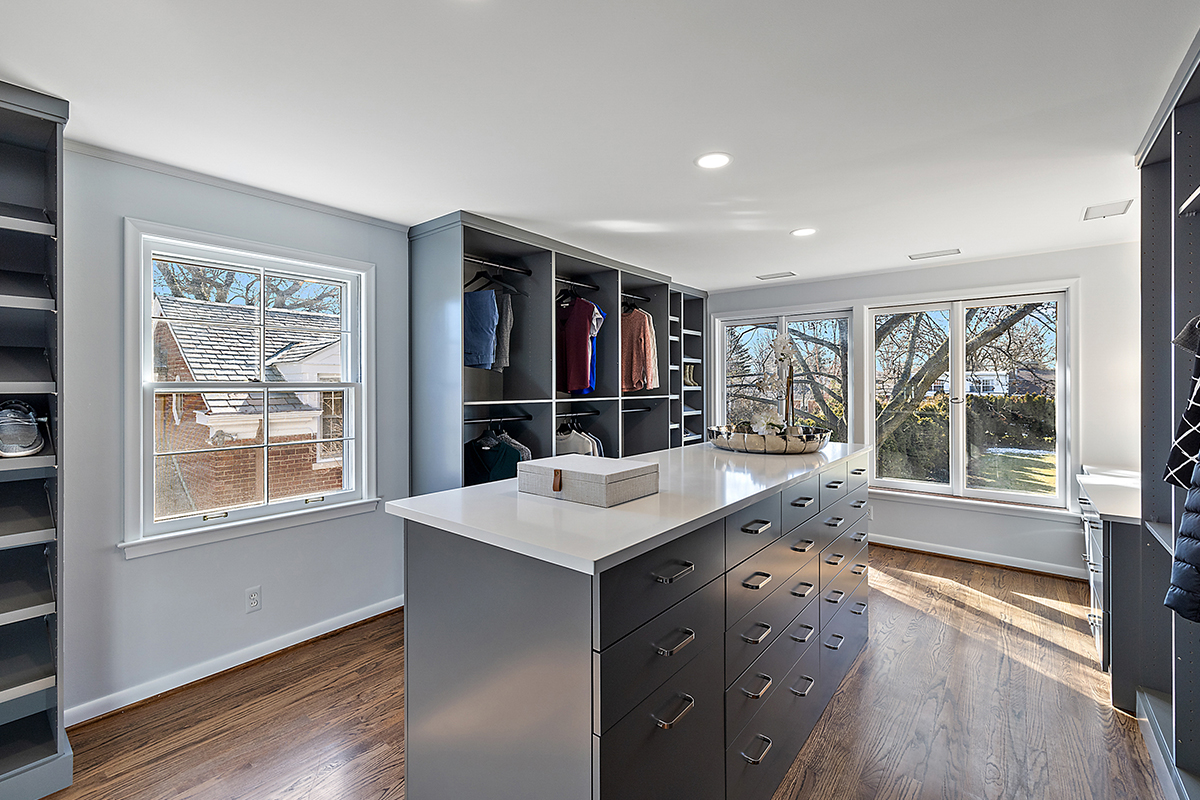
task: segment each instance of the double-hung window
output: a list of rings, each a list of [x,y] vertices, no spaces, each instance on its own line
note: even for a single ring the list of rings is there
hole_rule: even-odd
[[[874,336],[875,454],[873,485],[977,498],[1065,507],[1066,405],[1063,396],[1065,352],[1064,320],[1065,294],[1055,293],[873,309]]]
[[[370,279],[370,265],[338,260],[322,264],[269,248],[244,249],[218,237],[195,233],[186,239],[158,226],[132,221],[127,225],[129,272],[134,283],[128,301],[132,339],[126,384],[133,407],[126,410],[140,435],[127,459],[127,542],[229,529],[272,520],[302,522],[326,509],[348,507],[367,498],[371,481],[366,434],[370,399],[365,379],[369,329],[364,298]]]
[[[799,314],[723,321],[722,328],[725,356],[723,361],[724,417],[726,425],[749,421],[759,412],[772,409],[786,417],[790,403],[791,417],[796,424],[830,428],[832,441],[847,442],[849,430],[849,373],[850,355],[849,312],[833,314]]]

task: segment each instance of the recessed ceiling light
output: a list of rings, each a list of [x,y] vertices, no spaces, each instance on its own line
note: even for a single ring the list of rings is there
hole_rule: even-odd
[[[960,249],[951,249],[914,254],[910,254],[908,257],[912,260],[917,260],[957,255],[961,253]]]
[[[814,228],[800,228],[790,231],[791,235],[797,237],[804,237],[812,235],[818,231]]]
[[[789,271],[787,272],[781,272],[755,276],[758,280],[772,280],[795,276],[794,272]]]
[[[696,165],[706,169],[714,169],[723,167],[729,164],[731,160],[731,155],[721,152],[713,152],[698,157],[695,161]]]
[[[1123,215],[1127,212],[1133,201],[1133,199],[1097,205],[1086,208],[1083,215],[1083,220],[1101,219],[1106,217]]]

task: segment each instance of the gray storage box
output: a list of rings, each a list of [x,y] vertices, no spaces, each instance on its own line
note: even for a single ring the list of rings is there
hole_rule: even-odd
[[[607,508],[658,492],[659,466],[657,462],[645,462],[572,454],[526,461],[518,464],[518,491]],[[556,472],[559,488],[556,492]]]

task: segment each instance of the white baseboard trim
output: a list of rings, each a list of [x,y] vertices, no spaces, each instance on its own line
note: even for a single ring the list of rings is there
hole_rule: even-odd
[[[870,542],[882,545],[959,558],[1027,570],[1035,572],[1086,580],[1088,576],[1085,568],[1010,556],[989,552],[937,544],[891,536],[886,536],[870,533]]]
[[[64,709],[65,726],[71,726],[223,671],[366,619],[404,606],[404,594],[344,614],[210,660],[108,695]]]

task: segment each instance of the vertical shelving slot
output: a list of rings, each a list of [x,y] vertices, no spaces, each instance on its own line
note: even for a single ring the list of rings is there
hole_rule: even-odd
[[[56,466],[57,458],[53,425],[48,422],[38,422],[43,441],[42,449],[36,453],[24,456],[0,457],[0,478],[7,473],[13,476],[18,476],[27,471],[39,470],[39,474]],[[53,394],[44,393],[38,394],[23,394],[15,393],[0,395],[5,399],[15,399],[26,403],[33,408],[37,419],[53,420],[52,411],[55,407]],[[32,473],[23,477],[35,477]]]
[[[45,690],[56,686],[54,655],[46,619],[36,618],[0,627],[0,709],[36,694],[45,695]],[[46,710],[52,703],[36,710]]]
[[[555,303],[556,379],[556,398],[565,399],[575,396],[594,396],[598,398],[617,398],[620,393],[620,283],[618,271],[571,255],[555,253],[556,299]],[[588,394],[576,395],[568,388],[579,385],[579,381],[568,382],[569,375],[574,375],[578,380],[580,365],[587,364],[586,353],[578,349],[578,339],[567,340],[563,335],[565,322],[576,297],[597,306],[604,315],[595,343],[595,377],[594,390]]]
[[[32,545],[0,551],[0,626],[7,625],[55,613],[56,606],[49,565],[54,563],[53,545]]]
[[[684,401],[682,362],[683,346],[682,325],[683,303],[683,294],[679,291],[670,291],[668,324],[670,335],[670,362],[666,375],[669,392],[669,433],[670,447],[680,447],[683,443],[683,420],[682,413]]]
[[[54,541],[56,537],[55,520],[52,513],[45,480],[14,480],[0,483],[0,550]]]
[[[704,390],[705,374],[704,366],[705,344],[704,338],[705,318],[705,301],[703,297],[683,294],[681,322],[683,386],[683,437],[685,445],[705,441],[705,394]]]
[[[556,429],[556,442],[555,455],[559,455],[558,436],[568,432],[572,426],[599,439],[603,450],[603,456],[611,458],[620,456],[621,415],[619,402],[615,400],[598,400],[579,398],[557,401],[555,413]]]
[[[47,236],[9,230],[0,230],[0,308],[11,309],[34,309],[44,311],[54,311],[56,306],[45,266],[53,255],[54,241]]]
[[[650,399],[634,398],[623,401],[621,410],[623,429],[623,440],[622,457],[633,456],[643,453],[669,448],[670,423],[669,418],[669,401],[665,398],[656,398]]]
[[[621,272],[622,303],[645,312],[649,315],[654,336],[654,364],[658,379],[658,385],[640,389],[626,389],[623,376],[622,397],[667,397],[670,393],[669,377],[671,362],[670,355],[669,284],[629,272]],[[634,321],[622,312],[622,339],[628,335]],[[666,431],[666,419],[662,423]],[[622,372],[626,369],[623,363]]]

